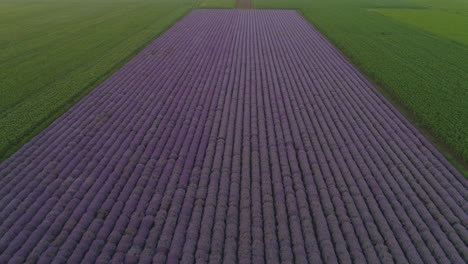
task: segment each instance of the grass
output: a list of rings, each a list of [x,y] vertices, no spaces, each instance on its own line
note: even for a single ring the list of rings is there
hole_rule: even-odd
[[[378,12],[400,22],[414,26],[418,28],[442,37],[444,37],[468,46],[468,18],[466,15],[448,12],[447,11],[427,9],[373,9],[372,11]]]
[[[202,8],[233,8],[235,4],[235,0],[206,0],[202,2],[201,2],[199,7]]]
[[[135,54],[199,3],[188,0],[127,0],[113,1],[105,0],[83,1],[64,1],[56,0],[34,1],[10,1],[0,0],[0,95],[0,161],[6,158],[68,109],[76,102],[128,61]]]
[[[378,86],[385,90],[384,94],[396,105],[400,105],[411,113],[413,123],[431,139],[463,173],[467,175],[466,164],[468,157],[468,45],[463,44],[462,40],[455,41],[453,38],[423,27],[433,28],[429,18],[415,18],[422,26],[416,26],[411,22],[393,18],[371,10],[379,9],[390,10],[412,10],[416,12],[427,10],[429,16],[434,12],[444,12],[448,14],[459,14],[464,22],[468,21],[468,3],[457,0],[448,0],[442,4],[434,0],[384,0],[380,1],[364,0],[310,0],[254,0],[256,8],[297,8],[308,19],[363,72]],[[444,20],[443,16],[436,18]],[[463,27],[457,27],[459,32]]]

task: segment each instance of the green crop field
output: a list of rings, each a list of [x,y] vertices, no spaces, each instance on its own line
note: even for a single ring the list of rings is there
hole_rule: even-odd
[[[183,16],[191,9],[194,2],[189,0],[123,0],[113,1],[107,0],[73,1],[53,0],[37,1],[10,1],[0,0],[0,161],[7,157],[33,136],[39,132],[131,58],[134,54]]]
[[[457,0],[445,1],[417,0],[413,2],[419,4],[419,6],[412,8],[384,8],[372,9],[370,10],[375,11],[401,22],[439,36],[444,37],[468,46],[468,1],[455,1]]]
[[[205,1],[201,1],[199,6],[202,8],[233,8],[235,4],[235,0],[203,0]]]
[[[443,151],[450,152],[464,162],[468,161],[468,14],[468,0],[450,0],[444,1],[428,0],[315,0],[254,0],[256,8],[297,8],[359,68],[376,83],[393,102],[401,107],[419,128],[431,136],[433,141],[444,147]]]

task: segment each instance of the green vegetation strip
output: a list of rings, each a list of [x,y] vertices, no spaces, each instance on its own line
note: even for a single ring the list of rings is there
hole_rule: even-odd
[[[210,8],[208,9],[215,8],[233,8],[235,5],[235,1],[237,0],[203,0],[205,1],[201,1],[199,7],[202,8]]]
[[[429,136],[465,175],[468,158],[468,46],[459,41],[423,28],[430,28],[434,25],[416,26],[412,23],[398,20],[373,10],[379,9],[416,10],[420,12],[427,10],[429,16],[435,12],[445,12],[449,14],[458,14],[457,19],[468,21],[468,3],[452,0],[442,3],[432,0],[384,0],[380,1],[362,0],[351,1],[341,0],[317,0],[313,1],[297,0],[286,1],[282,0],[255,0],[256,8],[292,8],[297,9],[330,40],[375,83],[383,89],[385,94],[396,104],[409,111],[409,116],[423,132],[429,130]],[[418,18],[421,24],[426,24],[425,20]],[[463,36],[463,31],[457,34]]]
[[[416,9],[390,9],[381,8],[377,9],[370,9],[370,11],[378,12],[402,23],[405,23],[439,36],[447,38],[464,45],[468,45],[468,16],[462,14],[452,13],[440,10]]]

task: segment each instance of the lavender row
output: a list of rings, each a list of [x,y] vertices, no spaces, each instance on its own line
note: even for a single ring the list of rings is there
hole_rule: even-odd
[[[408,121],[401,116],[356,69],[295,11],[285,10],[196,10],[180,21],[9,159],[0,164],[0,262],[97,262],[160,263],[164,262],[257,263],[365,262],[460,263],[468,261],[467,182]]]

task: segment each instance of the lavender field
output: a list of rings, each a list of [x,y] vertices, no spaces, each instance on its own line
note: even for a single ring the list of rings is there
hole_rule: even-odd
[[[403,118],[351,64],[294,10],[195,10],[155,41],[40,134],[0,165],[0,262],[77,263],[178,263],[308,263],[464,263],[468,261],[468,183],[407,120]]]

